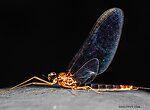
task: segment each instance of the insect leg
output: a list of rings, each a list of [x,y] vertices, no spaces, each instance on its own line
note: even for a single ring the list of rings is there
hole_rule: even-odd
[[[21,87],[24,87],[32,84],[37,85],[53,85],[54,83],[49,82],[36,76],[33,77],[15,86],[11,88],[10,89],[10,90]],[[35,83],[36,82],[27,83],[32,80],[35,79],[41,81],[41,82],[37,82]],[[42,81],[44,83],[41,83]]]
[[[39,82],[32,82],[30,83],[24,84],[18,87],[15,88],[20,88],[25,87],[31,85],[42,85],[51,86],[52,84],[47,83],[43,82],[45,83]],[[14,87],[13,89],[15,89]],[[11,89],[12,91],[12,88]]]

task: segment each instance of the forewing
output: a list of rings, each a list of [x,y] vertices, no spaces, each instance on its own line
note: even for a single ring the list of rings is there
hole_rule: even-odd
[[[94,58],[96,58],[98,59],[100,63],[99,64],[98,74],[102,73],[107,69],[111,62],[116,52],[120,37],[122,29],[123,23],[123,13],[121,9],[117,8],[113,8],[108,10],[101,15],[96,22],[96,23],[89,34],[88,38],[85,41],[79,51],[75,56],[70,63],[68,67],[68,71],[76,75],[77,73],[76,72],[88,61]],[[81,72],[77,74],[86,75],[86,73],[82,74]],[[83,69],[82,71],[84,71]],[[82,82],[84,82],[83,80]]]
[[[90,60],[85,63],[74,75],[75,80],[80,84],[87,84],[94,80],[98,72],[99,66],[99,60],[96,58],[94,58]]]

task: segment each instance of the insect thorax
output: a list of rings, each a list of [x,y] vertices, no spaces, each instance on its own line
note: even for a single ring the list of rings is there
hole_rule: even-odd
[[[58,84],[61,86],[68,88],[76,88],[77,87],[77,83],[74,79],[72,74],[68,72],[62,72],[58,75],[57,80]]]

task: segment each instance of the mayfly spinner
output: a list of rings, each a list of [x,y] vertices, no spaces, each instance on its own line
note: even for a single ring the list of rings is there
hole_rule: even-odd
[[[63,87],[72,89],[83,90],[92,90],[97,92],[98,91],[117,91],[136,90],[140,88],[136,87],[135,87],[131,85],[103,85],[91,84],[91,83],[95,78],[97,75],[101,74],[107,69],[111,62],[112,61],[117,49],[119,42],[123,25],[123,20],[124,16],[122,10],[118,8],[113,8],[106,11],[99,17],[94,26],[89,34],[88,38],[85,41],[79,51],[74,57],[70,63],[66,72],[62,72],[57,75],[55,72],[51,72],[48,76],[48,81],[47,81],[35,76],[12,88],[11,89],[22,87],[30,85],[45,85],[50,86],[56,84]],[[32,82],[33,78],[34,79],[38,80],[38,82]],[[31,83],[28,82],[30,81]]]

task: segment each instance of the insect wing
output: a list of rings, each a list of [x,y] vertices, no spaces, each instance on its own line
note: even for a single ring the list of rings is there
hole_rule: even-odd
[[[94,80],[98,72],[99,66],[99,60],[96,58],[94,58],[90,60],[83,65],[74,75],[75,80],[80,84],[87,84]]]
[[[75,74],[76,75],[77,73],[76,73],[79,69],[81,67],[88,61],[94,58],[96,58],[98,59],[100,63],[99,64],[98,74],[102,73],[107,69],[111,62],[116,52],[118,45],[122,29],[123,23],[123,13],[121,9],[117,8],[113,8],[106,11],[99,17],[94,26],[89,34],[88,38],[87,38],[78,52],[75,56],[70,63],[68,67],[68,71]],[[82,74],[80,73],[82,75],[84,75],[86,73]],[[79,75],[79,73],[78,73],[78,77]],[[77,76],[76,77],[77,79]]]

